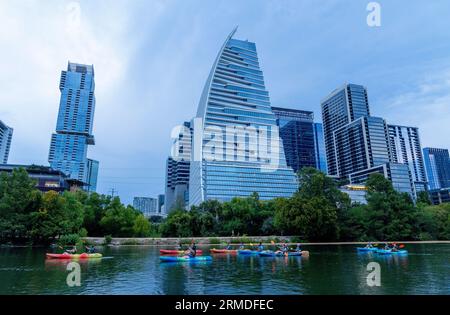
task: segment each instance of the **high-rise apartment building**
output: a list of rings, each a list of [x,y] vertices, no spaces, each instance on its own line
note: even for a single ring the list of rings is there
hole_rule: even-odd
[[[95,160],[91,159],[87,159],[87,174],[86,181],[87,185],[85,189],[90,192],[96,192],[97,188],[97,182],[99,167],[99,162]]]
[[[10,127],[5,124],[0,120],[0,162],[4,164],[7,164],[10,150],[13,132],[13,128]]]
[[[394,128],[390,131],[386,122],[383,118],[371,116],[368,101],[367,89],[363,86],[352,84],[347,84],[334,91],[321,102],[325,143],[329,175],[342,179],[347,179],[352,184],[361,184],[374,172],[380,173],[392,181],[394,188],[399,191],[409,193],[414,199],[417,190],[412,182],[416,173],[410,170],[411,165],[401,159],[392,159],[391,148],[397,152],[397,147],[391,144],[395,143]]]
[[[147,219],[153,215],[157,215],[158,213],[158,201],[156,198],[144,197],[134,197],[133,202],[133,206],[136,210],[140,211]]]
[[[415,192],[426,191],[427,189],[427,182],[421,146],[418,128],[405,126],[394,125],[388,124],[389,136],[389,140],[391,156],[391,162],[396,163],[405,164],[409,166],[414,184]]]
[[[430,190],[437,190],[446,188],[450,188],[450,162],[449,153],[448,149],[432,148],[424,148],[423,151],[424,161],[426,172],[427,177]]]
[[[237,197],[246,197],[257,191],[261,199],[270,199],[278,197],[290,197],[297,189],[297,180],[292,168],[287,166],[282,142],[279,137],[276,119],[271,107],[269,96],[260,66],[255,43],[233,39],[234,30],[228,37],[219,52],[207,80],[200,100],[194,125],[193,158],[190,165],[189,205],[197,205],[204,200],[213,199],[224,201]]]
[[[59,87],[61,94],[59,109],[56,128],[56,133],[52,134],[49,156],[49,161],[50,165],[53,169],[62,171],[71,178],[79,180],[85,183],[92,182],[96,182],[92,176],[88,179],[89,169],[87,155],[88,145],[94,145],[95,143],[92,133],[95,104],[95,92],[94,69],[92,65],[86,65],[69,62],[67,70],[61,73],[60,83]],[[96,164],[98,169],[98,161]]]

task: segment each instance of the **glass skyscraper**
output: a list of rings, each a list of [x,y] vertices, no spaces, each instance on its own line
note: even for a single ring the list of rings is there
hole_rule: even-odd
[[[95,94],[94,69],[92,65],[86,65],[68,62],[67,71],[62,71],[61,75],[59,88],[61,92],[59,110],[56,128],[56,133],[52,134],[49,156],[49,161],[50,165],[53,169],[62,171],[71,178],[79,180],[87,184],[96,182],[96,172],[89,172],[89,163],[87,157],[88,145],[94,145],[95,143],[92,133],[95,104]],[[98,169],[98,161],[94,164],[90,164]]]
[[[320,170],[324,173],[326,174],[328,173],[327,164],[325,145],[323,131],[323,125],[320,123],[314,123],[314,129],[315,145],[316,167],[316,168]]]
[[[13,128],[9,127],[0,120],[0,162],[4,164],[7,164],[9,155],[12,138],[13,132]]]
[[[316,167],[317,163],[316,158],[315,142],[314,123],[314,117],[313,112],[309,111],[300,110],[276,107],[272,107],[272,110],[275,115],[279,129],[279,133],[282,140],[287,164],[288,166],[293,168],[294,172],[296,173],[304,167]]]
[[[199,104],[194,126],[193,152],[190,166],[189,205],[196,205],[205,200],[212,199],[226,201],[236,197],[246,197],[255,192],[259,193],[261,199],[270,199],[278,197],[290,197],[297,189],[297,180],[292,168],[287,166],[282,143],[279,138],[275,115],[272,111],[268,92],[265,86],[263,74],[260,67],[255,43],[239,40],[233,38],[235,30],[228,37],[219,52],[205,85]],[[242,135],[241,130],[245,130],[246,134]]]
[[[430,190],[434,190],[446,188],[450,188],[450,163],[449,152],[447,149],[433,148],[423,148],[424,157],[424,161]]]
[[[389,134],[389,140],[391,155],[391,159],[393,163],[398,163],[405,164],[409,166],[414,183],[415,190],[418,192],[427,190],[427,182],[421,146],[418,128],[405,126],[394,125],[388,124]]]

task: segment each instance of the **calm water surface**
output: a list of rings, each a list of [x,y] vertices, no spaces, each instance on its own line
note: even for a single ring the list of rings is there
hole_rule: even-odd
[[[407,245],[409,256],[383,256],[356,253],[354,245],[330,246],[314,246],[304,247],[312,253],[309,258],[293,257],[285,258],[249,257],[226,255],[213,255],[213,261],[209,263],[159,263],[159,248],[132,246],[100,249],[105,259],[81,261],[81,287],[68,287],[66,283],[68,261],[45,260],[45,249],[32,248],[0,248],[0,294],[450,294],[450,244],[421,244],[419,245]],[[367,264],[373,261],[381,264],[381,287],[370,287],[366,285]]]

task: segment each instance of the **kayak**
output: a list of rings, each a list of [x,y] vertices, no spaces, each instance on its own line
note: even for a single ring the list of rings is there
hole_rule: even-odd
[[[402,254],[406,254],[409,252],[406,250],[400,250],[396,251],[381,249],[380,249],[375,252],[381,255],[392,255],[390,254],[397,255]]]
[[[46,256],[46,258],[51,259],[84,259],[101,258],[102,256],[102,254],[98,253],[89,254],[85,253],[79,254],[65,254],[67,253],[61,254],[55,254],[47,253]]]
[[[219,253],[225,254],[223,253],[230,254],[235,254],[239,251],[235,250],[219,249],[214,249],[214,248],[209,251],[212,253],[221,254]]]
[[[286,256],[286,254],[280,251],[275,252],[271,251],[263,251],[259,253],[260,256],[265,257],[281,257]],[[287,255],[290,256],[302,256],[302,252],[294,251],[296,252],[288,252]]]
[[[160,261],[163,262],[192,262],[207,261],[211,261],[213,257],[209,256],[204,256],[188,257],[182,256],[178,257],[172,256],[160,256]]]
[[[240,255],[257,255],[261,252],[258,251],[246,249],[242,250],[238,250],[237,253]]]
[[[161,255],[181,255],[187,252],[185,251],[187,250],[169,250],[161,249],[160,252]],[[198,250],[195,252],[199,255],[203,254],[202,253],[202,250]]]
[[[379,250],[375,247],[370,248],[364,247],[357,247],[357,251],[362,252],[376,252]]]

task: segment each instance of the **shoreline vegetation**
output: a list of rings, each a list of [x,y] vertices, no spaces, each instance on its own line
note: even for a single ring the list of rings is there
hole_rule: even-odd
[[[61,247],[75,244],[81,249],[89,238],[102,239],[102,245],[114,244],[119,239],[126,239],[120,245],[135,245],[173,240],[207,240],[211,244],[219,244],[229,236],[232,243],[255,243],[263,239],[279,243],[289,238],[290,243],[314,244],[319,243],[381,243],[385,240],[422,241],[450,241],[450,203],[433,206],[425,193],[420,193],[416,204],[408,194],[396,192],[390,181],[380,174],[372,174],[367,181],[367,204],[352,204],[349,196],[339,190],[337,182],[314,168],[304,168],[298,173],[299,189],[291,198],[277,198],[269,201],[261,200],[256,192],[245,198],[235,198],[226,202],[208,200],[187,210],[179,202],[164,220],[148,219],[131,206],[122,204],[119,198],[81,191],[59,193],[52,191],[43,193],[35,188],[35,184],[24,169],[16,169],[10,174],[0,172],[0,244],[13,245],[47,245],[55,243]],[[247,235],[260,235],[255,239]],[[296,235],[292,236],[277,236],[273,235]]]

